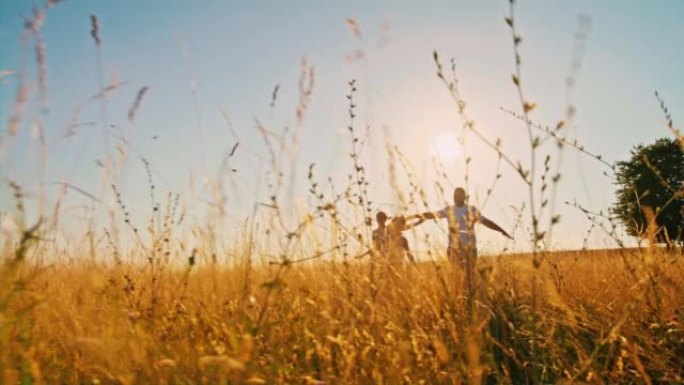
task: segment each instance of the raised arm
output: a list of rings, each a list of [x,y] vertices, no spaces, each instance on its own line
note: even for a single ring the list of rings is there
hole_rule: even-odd
[[[495,231],[499,232],[506,237],[510,239],[513,239],[510,235],[497,224],[494,222],[483,216],[481,216],[480,219],[480,223],[486,227]]]
[[[425,219],[417,215],[413,216],[406,217],[407,220],[418,219],[416,222],[410,224],[406,224],[404,227],[403,231],[412,229],[416,227],[425,222]]]
[[[436,219],[440,218],[439,214],[435,212],[425,212],[423,213],[410,215],[406,218],[409,219],[420,218],[422,224],[422,221],[432,219]]]

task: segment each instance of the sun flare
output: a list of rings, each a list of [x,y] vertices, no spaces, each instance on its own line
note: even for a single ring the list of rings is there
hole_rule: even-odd
[[[463,148],[458,139],[455,133],[443,132],[433,138],[431,145],[431,152],[432,156],[446,162],[453,161],[463,154]]]

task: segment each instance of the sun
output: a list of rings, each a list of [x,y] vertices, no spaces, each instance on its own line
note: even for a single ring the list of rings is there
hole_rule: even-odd
[[[430,146],[430,150],[433,156],[445,162],[453,161],[463,154],[463,149],[455,133],[442,132],[433,138]]]

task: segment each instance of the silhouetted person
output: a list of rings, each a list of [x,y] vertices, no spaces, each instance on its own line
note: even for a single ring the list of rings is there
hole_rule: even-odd
[[[405,216],[398,216],[393,218],[390,224],[387,228],[386,234],[388,249],[388,256],[391,262],[402,262],[406,259],[415,264],[415,258],[411,252],[407,238],[402,235],[403,231],[408,230],[416,226],[418,224],[407,225]]]
[[[441,210],[436,212],[427,212],[409,216],[409,218],[420,218],[421,220],[432,219],[447,219],[449,228],[449,239],[447,251],[447,255],[450,261],[455,262],[463,267],[468,262],[473,264],[477,256],[477,249],[474,225],[478,222],[491,229],[499,232],[510,239],[513,239],[509,234],[494,222],[481,215],[477,208],[466,203],[466,193],[463,188],[459,187],[454,190],[453,198],[454,200],[454,206],[448,206]]]
[[[407,225],[405,217],[401,216],[394,217],[388,226],[386,224],[388,217],[384,212],[381,211],[376,214],[376,219],[378,226],[372,233],[373,243],[373,249],[375,253],[384,257],[391,263],[396,262],[402,262],[405,258],[414,263],[415,259],[410,250],[408,240],[402,234],[403,231],[411,229],[418,224]]]
[[[386,222],[388,218],[385,213],[381,211],[376,214],[376,220],[378,227],[374,229],[372,233],[373,249],[375,253],[382,255],[386,254],[387,250],[387,237],[386,233],[387,231]]]

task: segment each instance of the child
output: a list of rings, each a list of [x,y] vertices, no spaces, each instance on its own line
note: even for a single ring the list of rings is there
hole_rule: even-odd
[[[401,263],[406,259],[415,264],[415,259],[410,249],[408,241],[403,235],[402,232],[410,229],[416,226],[422,222],[422,220],[410,225],[407,224],[405,216],[395,216],[392,220],[389,226],[387,226],[385,231],[386,255],[391,263],[397,262]]]

